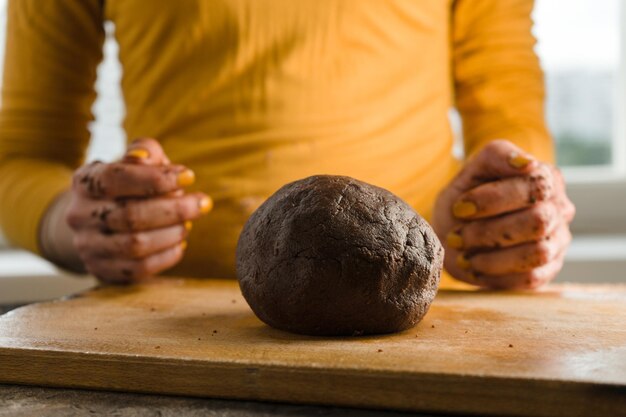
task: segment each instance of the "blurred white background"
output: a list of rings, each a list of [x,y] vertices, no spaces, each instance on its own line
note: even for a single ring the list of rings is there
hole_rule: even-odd
[[[570,0],[566,2],[555,0],[538,0],[535,7],[535,34],[538,39],[537,51],[545,71],[548,97],[547,110],[548,122],[558,145],[558,161],[561,166],[601,165],[611,163],[615,108],[615,97],[613,93],[618,81],[618,73],[620,65],[620,0]]]
[[[537,0],[534,13],[535,25],[534,32],[538,40],[537,50],[546,73],[547,93],[547,118],[558,146],[558,163],[565,170],[571,194],[579,210],[574,228],[576,240],[568,254],[566,265],[558,281],[626,282],[626,131],[623,117],[626,100],[623,29],[626,19],[619,0]],[[29,301],[62,295],[94,285],[92,279],[76,278],[61,274],[49,264],[27,253],[6,247],[0,235],[0,303]],[[95,121],[91,127],[93,139],[89,151],[89,159],[113,160],[123,152],[125,137],[121,126],[124,110],[119,84],[121,73],[112,25],[108,22],[104,61],[99,68],[97,86],[98,98],[94,106]],[[4,54],[4,31],[6,23],[6,0],[0,0],[0,60]]]

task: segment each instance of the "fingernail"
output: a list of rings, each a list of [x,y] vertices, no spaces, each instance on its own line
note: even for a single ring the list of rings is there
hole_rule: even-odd
[[[212,208],[213,207],[213,203],[211,199],[207,196],[204,196],[199,202],[199,208],[201,213],[205,214],[209,212]]]
[[[512,153],[509,159],[509,163],[512,167],[520,169],[526,167],[532,160],[532,159],[517,153]]]
[[[474,203],[465,201],[461,201],[454,204],[453,208],[453,212],[454,216],[462,218],[467,217],[474,215],[477,211],[477,207]]]
[[[145,159],[149,157],[150,156],[149,152],[145,149],[141,148],[130,149],[126,154],[126,156],[138,159]]]
[[[471,264],[469,260],[463,255],[465,254],[459,254],[457,257],[457,265],[461,268],[465,270],[469,270],[471,268]]]
[[[187,169],[178,174],[178,176],[177,181],[179,186],[188,186],[194,183],[195,179],[195,175],[194,172],[189,169]]]
[[[463,241],[462,236],[458,233],[454,232],[450,232],[447,236],[446,239],[448,246],[455,249],[459,249],[463,247]]]
[[[182,251],[185,251],[188,246],[188,242],[185,240],[181,242],[180,245]]]
[[[184,227],[187,232],[191,231],[193,227],[193,225],[191,221],[187,221],[184,223]]]

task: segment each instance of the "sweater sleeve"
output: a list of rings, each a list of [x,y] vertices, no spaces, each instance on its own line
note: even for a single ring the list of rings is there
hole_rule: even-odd
[[[544,80],[538,59],[533,49],[536,42],[531,32],[532,24],[531,14],[533,7],[533,0],[456,0],[453,5],[452,20],[452,55],[456,105],[462,117],[466,156],[474,153],[492,139],[508,139],[545,162],[554,162],[553,144],[545,123],[544,110]]]
[[[39,253],[38,240],[39,223],[47,208],[58,194],[69,187],[72,173],[83,161],[89,138],[88,123],[92,120],[91,107],[95,98],[96,67],[102,58],[102,46],[104,38],[102,2],[97,0],[68,1],[64,0],[9,0],[7,15],[6,49],[0,109],[0,227],[11,244]]]

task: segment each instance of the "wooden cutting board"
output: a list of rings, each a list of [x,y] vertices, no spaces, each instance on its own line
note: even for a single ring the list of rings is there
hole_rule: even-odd
[[[577,286],[553,287],[539,293],[508,293],[441,291],[424,320],[414,328],[397,335],[351,338],[321,338],[293,335],[264,326],[251,312],[233,281],[170,279],[133,287],[97,289],[70,299],[27,306],[0,317],[0,382],[229,398],[267,400],[434,412],[540,416],[626,416],[626,286],[585,287]]]

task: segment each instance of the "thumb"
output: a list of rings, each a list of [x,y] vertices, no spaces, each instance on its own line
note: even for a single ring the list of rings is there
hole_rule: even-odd
[[[512,177],[528,174],[538,166],[539,162],[532,156],[511,142],[506,140],[493,140],[486,145],[477,153],[468,160],[457,177],[457,185],[465,189],[472,188],[482,183],[492,181],[503,178]]]
[[[125,154],[121,162],[148,165],[169,165],[170,161],[167,157],[162,147],[158,141],[152,138],[140,138],[135,140],[129,145]]]

